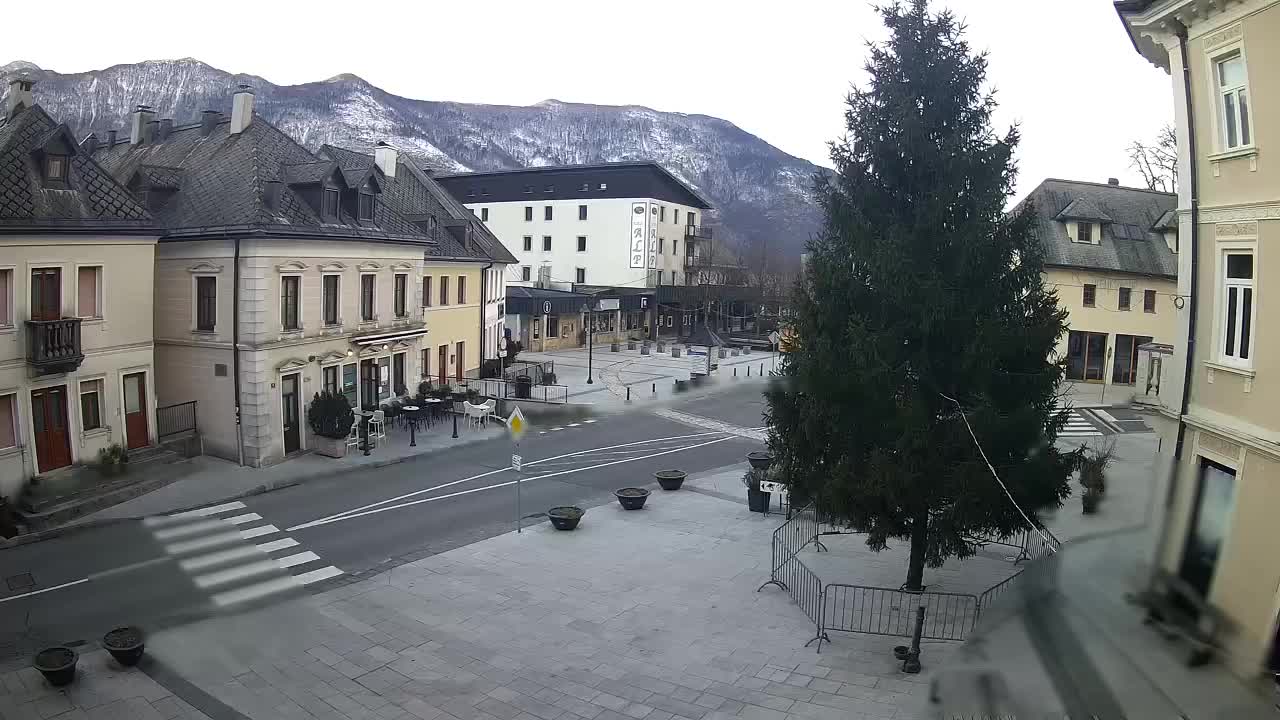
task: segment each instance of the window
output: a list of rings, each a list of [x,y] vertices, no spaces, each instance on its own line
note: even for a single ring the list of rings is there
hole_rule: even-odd
[[[549,221],[553,219],[553,206],[544,206],[544,220]]]
[[[80,383],[80,401],[82,420],[82,432],[102,428],[102,414],[101,410],[102,380],[91,380]]]
[[[1248,94],[1246,86],[1246,72],[1243,58],[1239,53],[1216,62],[1216,77],[1221,98],[1220,102],[1219,115],[1222,127],[1224,149],[1230,149],[1250,145],[1252,140]]]
[[[361,319],[364,322],[370,322],[376,320],[376,275],[372,274],[362,274],[360,278],[361,284],[361,295],[360,299]]]
[[[325,187],[323,194],[322,215],[328,219],[333,219],[337,217],[339,212],[339,190]]]
[[[552,237],[550,236],[543,236],[542,240],[543,250],[545,252],[551,251]]]
[[[349,403],[353,408],[357,407],[357,365],[353,363],[342,365],[342,394],[347,398]]]
[[[1125,287],[1120,287],[1118,291],[1118,309],[1122,311],[1126,311],[1130,310],[1131,304],[1131,288]]]
[[[532,206],[524,206],[525,221],[532,221],[533,211]]]
[[[581,284],[586,282],[585,277],[585,268],[578,267],[575,271],[575,282]]]
[[[1083,305],[1086,307],[1095,307],[1096,295],[1096,285],[1090,284],[1085,284],[1083,287]]]
[[[372,221],[374,217],[374,197],[371,193],[360,192],[358,202],[358,219]]]
[[[442,307],[448,305],[449,301],[449,278],[446,276],[441,276],[440,281],[439,303]]]
[[[1156,313],[1156,290],[1144,290],[1144,296],[1143,300],[1144,308],[1144,312],[1149,313]]]
[[[102,318],[101,292],[102,266],[78,267],[77,304],[77,316],[84,318]]]
[[[665,239],[663,238],[659,238],[658,243],[658,254],[664,253]]]
[[[458,300],[458,304],[464,304],[467,302],[466,297],[466,276],[459,276],[458,279],[457,296]]]
[[[0,269],[0,327],[11,326],[14,324],[12,309],[13,303],[12,299],[13,287],[13,269]]]
[[[690,226],[697,226],[696,216],[694,212],[690,211],[686,213],[687,225]]]
[[[660,206],[660,222],[665,222],[666,211],[665,210],[665,206]]]
[[[392,369],[393,387],[394,393],[398,396],[402,396],[407,393],[406,372],[406,362],[407,354],[402,352],[393,355]]]
[[[16,398],[14,394],[0,396],[0,450],[17,446]]]
[[[422,280],[422,307],[430,307],[432,304],[432,278],[429,276],[424,276]]]
[[[45,162],[45,179],[53,183],[65,183],[67,176],[68,159],[66,155],[56,154],[47,154]]]
[[[425,348],[421,350],[421,377],[426,378],[430,378],[430,349]]]
[[[1077,242],[1082,243],[1092,244],[1092,234],[1093,224],[1088,222],[1079,222],[1077,225]]]
[[[587,240],[586,236],[577,236],[577,252],[585,252],[587,245]]]
[[[528,252],[532,250],[532,236],[523,236],[523,251]]]
[[[677,208],[673,208],[673,223],[679,225],[679,216],[680,210]]]
[[[578,205],[578,216],[580,221],[584,221],[588,219],[588,212],[587,205]]]
[[[322,303],[323,325],[328,326],[335,326],[339,324],[339,276],[332,274],[322,276]]]
[[[521,266],[521,281],[530,281],[531,277],[531,266]]]
[[[672,247],[673,255],[678,255],[678,239],[673,239]]]
[[[402,318],[408,316],[407,307],[407,274],[398,274],[394,275],[394,310],[396,317]]]
[[[481,220],[487,222],[489,218],[489,208],[481,208]]]
[[[324,392],[336,394],[340,391],[339,384],[339,366],[334,365],[322,368],[322,388]]]
[[[299,306],[300,282],[300,276],[294,275],[289,275],[281,277],[281,322],[283,330],[292,331],[301,329],[298,310]]]
[[[1253,309],[1253,284],[1254,260],[1252,252],[1230,252],[1225,255],[1225,274],[1223,284],[1223,340],[1222,344],[1224,360],[1238,364],[1248,364],[1251,356],[1251,333]]]
[[[217,289],[216,276],[196,276],[196,330],[200,332],[214,332],[216,327],[216,303]]]

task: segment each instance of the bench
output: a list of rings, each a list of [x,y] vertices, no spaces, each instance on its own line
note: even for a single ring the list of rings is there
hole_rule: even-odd
[[[1156,627],[1168,639],[1181,638],[1192,647],[1185,663],[1191,668],[1209,663],[1218,645],[1218,637],[1226,625],[1225,617],[1218,609],[1210,605],[1198,591],[1180,578],[1162,570],[1157,570],[1150,587],[1137,595],[1136,601],[1148,611],[1143,623]]]

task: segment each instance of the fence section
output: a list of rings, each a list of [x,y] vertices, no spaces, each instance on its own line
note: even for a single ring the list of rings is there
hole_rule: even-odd
[[[912,635],[918,607],[924,607],[926,611],[922,638],[940,640],[963,640],[973,628],[979,612],[978,598],[974,595],[937,592],[911,592],[887,588],[831,583],[824,586],[822,629],[854,633],[903,636]]]
[[[196,401],[166,406],[158,407],[156,412],[158,437],[161,441],[184,433],[197,431]]]
[[[562,404],[567,403],[568,395],[568,387],[563,385],[524,385],[528,390],[528,396],[524,398],[520,383],[496,378],[468,380],[467,387],[478,390],[484,396],[505,400],[509,399],[524,400],[549,404]]]
[[[1055,553],[1061,546],[1061,542],[1045,528],[1036,528],[1017,531],[1008,535],[1000,535],[992,534],[972,537],[970,540],[980,545],[999,545],[1012,548],[1018,551],[1014,558],[1014,562],[1033,561]]]

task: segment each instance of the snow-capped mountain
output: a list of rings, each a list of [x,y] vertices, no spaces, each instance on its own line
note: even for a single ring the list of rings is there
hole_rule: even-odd
[[[191,58],[118,65],[97,71],[61,75],[20,60],[0,67],[0,92],[7,92],[8,78],[20,74],[36,79],[34,100],[81,135],[113,129],[127,132],[128,115],[138,103],[152,106],[160,118],[172,118],[176,124],[196,121],[202,109],[229,111],[232,91],[240,82],[254,87],[256,111],[313,150],[325,142],[365,150],[381,139],[424,160],[441,171],[485,170],[533,166],[652,159],[705,194],[719,210],[720,235],[740,246],[763,244],[795,256],[818,223],[818,211],[807,193],[816,165],[787,154],[725,120],[708,116],[655,111],[641,106],[603,106],[548,100],[529,107],[486,105],[409,99],[388,93],[354,75],[342,74],[323,81],[291,86],[276,85],[259,76],[230,74]]]

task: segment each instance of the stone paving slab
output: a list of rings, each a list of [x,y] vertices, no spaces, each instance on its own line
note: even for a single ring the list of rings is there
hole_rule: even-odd
[[[656,493],[641,512],[623,512],[615,504],[590,509],[576,532],[557,532],[544,523],[404,565],[374,578],[286,604],[157,633],[148,649],[164,665],[250,718],[420,718],[426,720],[669,720],[894,718],[917,717],[930,674],[901,674],[890,652],[901,638],[839,635],[819,653],[803,646],[814,626],[784,593],[772,587],[755,592],[769,574],[771,532],[783,519],[750,513],[744,505],[697,492]],[[940,664],[955,645],[939,643],[928,648],[925,665]]]
[[[76,681],[60,689],[50,686],[36,669],[28,667],[0,675],[0,716],[6,720],[48,719],[67,720],[210,720],[207,716],[153,680],[138,668],[124,668],[115,663],[104,649],[81,653],[78,661]]]

